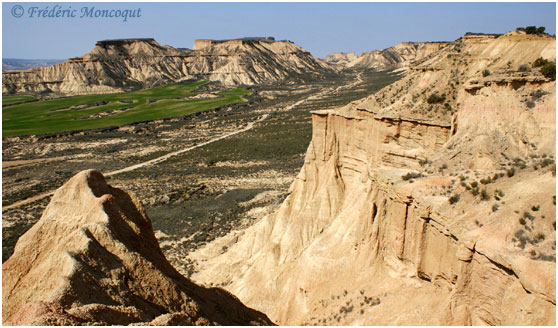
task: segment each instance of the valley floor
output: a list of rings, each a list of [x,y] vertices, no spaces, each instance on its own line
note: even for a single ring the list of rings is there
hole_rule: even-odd
[[[348,72],[337,79],[298,85],[279,85],[257,88],[247,103],[231,105],[219,111],[210,111],[184,119],[161,120],[127,126],[104,132],[89,131],[53,138],[3,137],[3,215],[3,262],[9,257],[18,238],[37,221],[50,199],[50,193],[79,171],[92,168],[103,172],[111,185],[131,191],[141,200],[151,219],[162,249],[173,265],[184,274],[190,275],[195,267],[186,259],[189,252],[231,231],[244,228],[275,209],[287,195],[289,186],[302,165],[312,132],[310,111],[337,107],[363,97],[398,79],[400,75],[394,72]],[[171,153],[178,153],[173,156],[149,165],[142,165]],[[122,172],[123,168],[138,166],[133,170]]]

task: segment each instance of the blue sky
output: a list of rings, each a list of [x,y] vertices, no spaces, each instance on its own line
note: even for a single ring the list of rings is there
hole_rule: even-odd
[[[389,47],[404,41],[438,41],[455,40],[466,32],[503,33],[513,30],[517,27],[531,25],[544,26],[550,34],[556,34],[556,3],[550,3],[144,3],[44,3],[4,2],[2,13],[2,58],[51,59],[61,59],[82,55],[92,48],[97,40],[134,37],[153,37],[160,43],[178,47],[191,48],[195,39],[225,39],[249,36],[273,36],[277,39],[292,41],[319,57],[338,51],[359,53]],[[82,7],[101,9],[141,9],[141,16],[124,22],[119,18],[79,18]],[[30,7],[51,9],[57,4],[68,10],[76,10],[76,18],[45,18],[29,17]],[[22,17],[13,17],[14,5],[19,5],[24,9]]]

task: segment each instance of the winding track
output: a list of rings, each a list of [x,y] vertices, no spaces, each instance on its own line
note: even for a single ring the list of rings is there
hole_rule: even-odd
[[[135,170],[146,166],[153,165],[163,162],[174,156],[179,155],[184,153],[215,142],[251,130],[255,124],[263,121],[269,117],[269,114],[263,114],[258,120],[248,123],[246,127],[195,145],[173,152],[169,153],[154,159],[117,170],[109,172],[104,174],[105,177],[113,176],[118,174]],[[300,100],[284,108],[283,110],[287,111],[309,100],[315,99],[327,93],[335,92],[340,89],[349,88],[363,82],[361,74],[358,74],[356,80],[352,83],[335,87],[331,87],[306,98]],[[56,190],[52,190],[23,200],[18,201],[6,206],[2,206],[2,211],[3,211],[22,206],[44,198],[53,195]]]

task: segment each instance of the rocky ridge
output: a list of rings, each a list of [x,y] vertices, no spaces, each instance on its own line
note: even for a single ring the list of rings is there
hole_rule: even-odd
[[[203,79],[220,82],[227,86],[264,84],[282,81],[288,78],[301,80],[309,76],[315,76],[333,71],[326,63],[313,57],[310,53],[289,41],[275,41],[252,39],[229,40],[209,43],[205,46],[198,46],[193,50],[162,45],[152,39],[124,39],[99,41],[91,51],[80,57],[71,58],[62,63],[51,66],[28,70],[3,72],[2,94],[33,93],[53,93],[65,95],[120,92],[126,90],[151,87],[191,79]]]
[[[495,37],[490,36],[460,39],[411,64],[407,76],[369,97],[338,109],[313,112],[313,135],[302,170],[291,187],[290,194],[278,210],[245,231],[224,237],[192,255],[201,264],[194,281],[223,286],[247,304],[266,313],[279,324],[452,325],[556,325],[555,269],[555,148],[556,82],[544,77],[535,69],[520,69],[521,65],[530,65],[539,57],[556,61],[555,38],[512,34]]]
[[[272,325],[264,314],[245,307],[238,299],[222,289],[200,287],[178,273],[165,258],[154,235],[150,220],[139,203],[124,191],[108,186],[100,172],[90,170],[79,173],[57,190],[40,220],[18,240],[14,253],[2,266],[2,312],[3,324],[16,325],[181,325]]]

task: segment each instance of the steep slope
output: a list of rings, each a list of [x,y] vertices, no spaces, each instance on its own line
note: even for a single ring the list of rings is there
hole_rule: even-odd
[[[323,73],[332,72],[328,65],[315,58],[311,54],[289,41],[232,40],[208,43],[206,47],[196,47],[192,50],[161,45],[152,39],[123,39],[99,41],[93,49],[82,57],[75,57],[57,65],[30,70],[3,72],[3,94],[54,92],[68,95],[117,92],[134,88],[150,87],[190,79],[206,79],[212,81],[219,81],[226,85],[247,85],[271,83],[290,78],[301,80],[310,76],[316,76]]]
[[[100,173],[92,170],[79,173],[57,190],[40,220],[19,239],[13,255],[2,265],[2,312],[3,324],[20,325],[120,325],[138,323],[157,325],[203,325],[212,324],[233,325],[272,324],[265,315],[245,307],[235,297],[220,289],[208,289],[197,286],[179,274],[164,257],[154,236],[150,221],[140,205],[124,191],[108,186]]]
[[[382,70],[405,67],[409,66],[409,63],[414,60],[419,60],[424,58],[446,46],[448,42],[404,42],[386,49],[362,53],[359,57],[353,53],[345,54],[335,53],[326,57],[325,61],[331,64],[339,64],[347,68],[370,69]]]
[[[555,38],[507,35],[497,38],[474,38],[459,40],[416,62],[406,77],[369,97],[335,110],[313,112],[313,135],[302,170],[292,186],[290,194],[277,212],[264,218],[246,231],[225,237],[192,255],[201,265],[193,280],[225,286],[247,304],[267,313],[275,321],[282,324],[451,325],[554,325],[556,321],[555,270],[555,185],[555,150],[556,82],[543,77],[537,70],[519,72],[519,65],[532,63],[539,56],[555,61]],[[483,77],[483,70],[491,70],[490,74]]]

